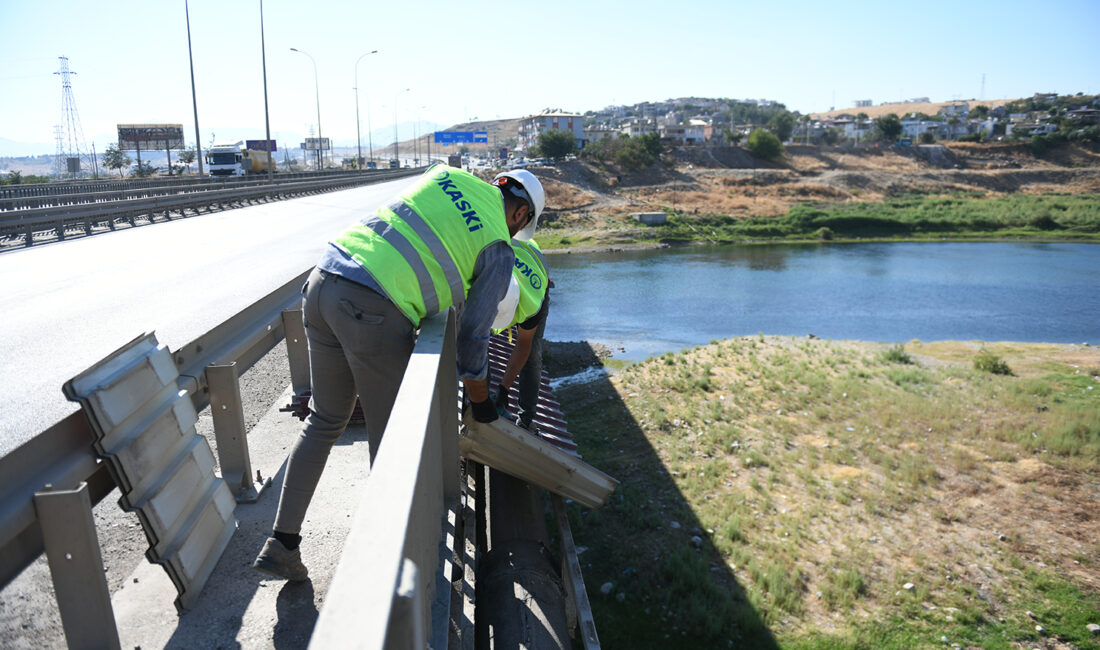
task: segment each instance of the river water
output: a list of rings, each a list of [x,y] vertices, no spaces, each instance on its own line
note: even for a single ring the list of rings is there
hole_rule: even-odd
[[[893,342],[947,340],[1020,341],[1100,344],[1100,244],[923,243],[888,243],[722,246],[697,246],[669,249],[547,256],[554,287],[545,338],[558,341],[585,340],[610,345],[618,359],[637,360],[719,339],[760,333]]]

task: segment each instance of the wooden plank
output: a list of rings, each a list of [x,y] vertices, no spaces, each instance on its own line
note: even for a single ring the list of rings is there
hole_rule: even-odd
[[[563,500],[557,495],[552,495],[551,499],[558,528],[563,567],[563,582],[576,613],[585,650],[600,650],[600,645],[595,626],[594,617],[585,587],[578,556],[571,532]]]

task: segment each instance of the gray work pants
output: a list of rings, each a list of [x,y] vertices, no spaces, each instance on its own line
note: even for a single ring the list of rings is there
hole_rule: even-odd
[[[309,351],[312,392],[310,411],[302,431],[289,457],[274,529],[282,533],[298,534],[332,446],[343,432],[351,416],[357,394],[364,413],[372,463],[415,343],[416,332],[409,320],[387,298],[368,288],[340,277],[314,269],[304,290],[304,319]]]

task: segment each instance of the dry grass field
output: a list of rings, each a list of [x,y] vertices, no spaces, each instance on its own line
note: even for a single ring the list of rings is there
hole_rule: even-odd
[[[600,511],[574,511],[577,543],[585,546],[586,573],[606,647],[896,647],[1100,648],[1086,626],[1100,621],[1100,351],[1087,346],[967,342],[908,343],[904,346],[797,338],[752,337],[711,343],[678,355],[668,354],[621,370],[604,382],[558,392],[586,459],[623,482],[611,504]]]

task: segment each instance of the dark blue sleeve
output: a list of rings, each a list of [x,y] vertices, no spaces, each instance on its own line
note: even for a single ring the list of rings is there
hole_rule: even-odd
[[[488,344],[491,326],[496,315],[498,304],[506,294],[515,260],[514,252],[508,242],[501,241],[486,247],[480,254],[474,267],[474,277],[458,323],[457,346],[457,360],[459,379],[486,380],[488,368]]]

